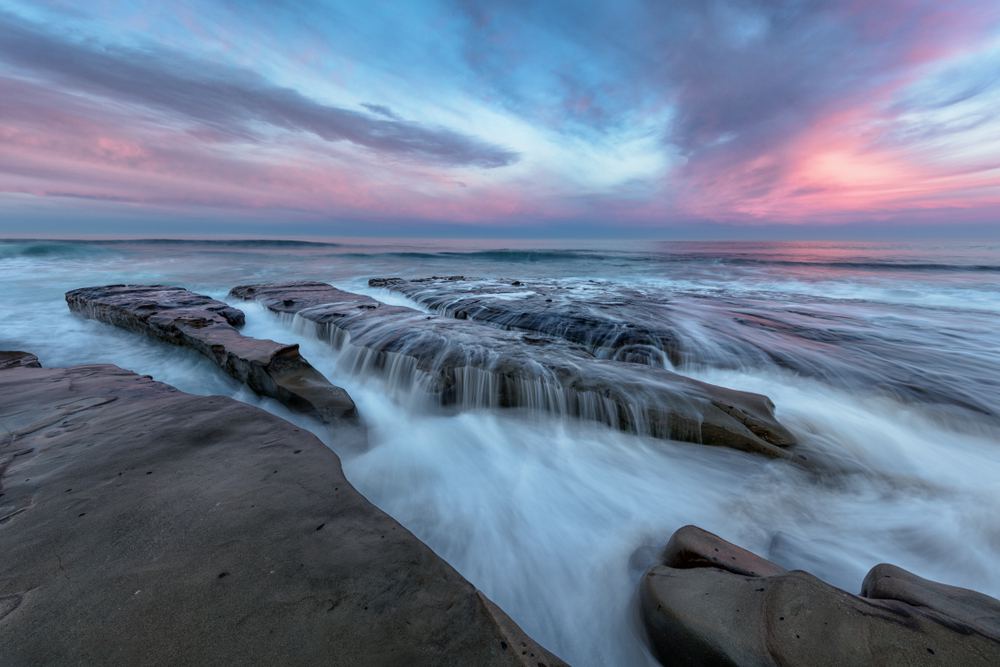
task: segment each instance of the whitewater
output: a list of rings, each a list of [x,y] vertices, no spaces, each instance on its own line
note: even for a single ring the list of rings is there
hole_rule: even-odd
[[[407,527],[509,613],[530,635],[574,665],[653,664],[637,616],[636,583],[674,530],[691,522],[789,568],[802,569],[855,593],[866,571],[878,562],[893,562],[924,577],[1000,596],[1000,266],[1000,245],[894,243],[582,243],[401,241],[12,240],[0,242],[0,348],[35,352],[46,367],[109,362],[198,394],[223,394],[254,404],[310,429],[341,456],[346,474],[359,491]],[[377,277],[417,278],[462,274],[464,289],[511,304],[545,289],[553,313],[570,305],[613,314],[626,324],[655,327],[669,320],[681,351],[639,350],[646,361],[713,384],[768,395],[803,451],[826,464],[819,470],[723,448],[652,439],[538,411],[435,405],[416,389],[367,371],[300,321],[284,321],[257,304],[228,299],[234,285],[283,280],[318,280],[389,303],[447,315],[456,307],[451,297],[368,286]],[[362,450],[339,446],[335,433],[245,389],[193,351],[174,347],[70,314],[62,295],[69,289],[113,283],[173,284],[229,302],[247,313],[246,335],[297,344],[315,368],[351,393],[369,430],[369,446]]]

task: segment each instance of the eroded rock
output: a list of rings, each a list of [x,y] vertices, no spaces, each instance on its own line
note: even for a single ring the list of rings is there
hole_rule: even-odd
[[[985,635],[1000,639],[1000,601],[976,591],[944,584],[925,579],[892,564],[880,564],[871,569],[863,581],[861,595],[870,599],[896,600],[918,607],[933,610],[949,618],[958,619]]]
[[[662,553],[661,561],[675,568],[716,567],[738,574],[750,576],[769,576],[784,573],[784,569],[771,562],[695,526],[689,525],[677,530],[671,537]]]
[[[402,294],[435,312],[458,319],[470,319],[506,329],[551,335],[579,344],[598,357],[661,367],[680,364],[682,351],[680,336],[669,324],[671,317],[669,306],[661,306],[658,318],[662,324],[656,326],[628,319],[630,301],[628,291],[610,295],[605,291],[598,300],[586,300],[553,285],[535,282],[471,280],[461,276],[434,276],[427,278],[405,279],[393,277],[369,279],[369,286],[387,289]]]
[[[641,610],[652,648],[664,665],[834,666],[851,665],[1000,665],[999,601],[978,593],[925,580],[894,566],[879,565],[868,575],[862,596],[851,595],[799,570],[790,572],[693,525],[675,532],[660,564],[647,571],[641,585]]]
[[[0,419],[7,431],[0,443],[0,659],[4,665],[192,665],[215,664],[308,665],[561,665],[482,594],[404,528],[366,500],[346,481],[336,455],[313,435],[259,409],[220,396],[193,396],[110,365],[92,365],[61,369],[17,368],[0,371]],[[333,437],[353,437],[357,429],[335,429]]]
[[[775,419],[773,405],[767,397],[704,383],[659,368],[595,358],[583,349],[556,338],[535,336],[423,313],[407,307],[389,305],[317,281],[239,286],[230,291],[234,297],[258,301],[275,313],[312,322],[319,336],[347,352],[353,371],[381,373],[395,382],[419,387],[441,404],[474,407],[522,407],[601,422],[617,429],[664,438],[731,447],[778,457],[792,456],[785,448],[794,443],[794,436]]]
[[[928,345],[927,333],[919,328],[871,329],[868,319],[878,314],[849,308],[821,299],[791,303],[758,293],[735,293],[727,288],[689,290],[680,285],[670,288],[602,280],[517,280],[460,276],[433,276],[425,278],[372,278],[369,285],[400,293],[438,314],[482,322],[496,327],[562,338],[580,345],[598,357],[671,368],[704,367],[735,369],[776,367],[804,377],[811,377],[849,392],[863,391],[885,395],[904,404],[919,403],[945,415],[968,411],[997,423],[1000,418],[1000,386],[993,382],[998,370],[943,343]]]
[[[300,355],[298,346],[244,336],[235,328],[244,324],[244,313],[224,303],[182,288],[157,285],[110,285],[77,289],[66,293],[66,300],[71,310],[84,316],[196,350],[213,361],[228,374],[246,384],[258,394],[275,398],[294,410],[312,415],[327,423],[356,417],[356,405],[345,390],[332,384]]]

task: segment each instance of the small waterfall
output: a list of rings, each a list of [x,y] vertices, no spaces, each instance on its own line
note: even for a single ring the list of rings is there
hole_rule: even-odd
[[[711,385],[659,368],[592,356],[577,344],[424,313],[407,307],[387,305],[358,294],[343,291],[324,283],[309,282],[238,286],[230,294],[244,299],[258,300],[271,311],[286,314],[297,329],[311,321],[314,335],[341,351],[341,369],[356,375],[376,375],[387,380],[395,394],[424,396],[429,403],[463,409],[518,408],[528,412],[596,421],[616,430],[658,438],[727,446],[777,457],[792,455],[782,448],[795,443],[795,437],[774,418],[774,405],[764,396]]]
[[[404,351],[389,351],[377,345],[354,344],[348,331],[331,323],[309,319],[308,309],[295,313],[277,313],[281,322],[299,334],[312,336],[324,341],[339,352],[338,370],[360,377],[378,376],[402,399],[417,400],[440,406],[453,406],[462,410],[504,408],[523,408],[530,412],[577,418],[602,423],[614,429],[637,434],[663,438],[678,430],[668,418],[655,418],[637,401],[624,402],[606,393],[590,390],[577,390],[561,382],[549,368],[530,360],[527,369],[513,371],[500,354],[492,354],[492,362],[485,367],[477,366],[476,354],[466,354],[461,345],[451,345],[441,350],[427,369],[422,367],[417,358]],[[691,439],[698,435],[689,430],[684,433]],[[692,404],[690,414],[693,418],[698,412]],[[463,358],[456,363],[456,356]]]
[[[963,410],[998,419],[995,384],[989,377],[991,369],[976,365],[955,340],[978,335],[976,331],[940,331],[911,325],[926,316],[917,309],[907,315],[913,322],[896,320],[885,327],[891,334],[870,326],[871,319],[883,316],[873,304],[828,302],[820,297],[796,300],[793,305],[748,293],[737,300],[730,295],[680,291],[605,282],[570,286],[558,281],[533,282],[528,285],[494,280],[454,279],[372,279],[376,285],[399,293],[443,316],[480,322],[500,329],[548,335],[582,346],[597,358],[635,363],[687,373],[721,369],[749,372],[787,372],[813,378],[845,390],[889,397],[902,403],[918,402],[931,406],[946,419]],[[927,367],[953,369],[928,375]],[[982,393],[983,386],[991,388],[994,400]]]

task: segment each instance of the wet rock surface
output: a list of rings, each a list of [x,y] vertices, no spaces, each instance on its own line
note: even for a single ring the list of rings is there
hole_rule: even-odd
[[[327,423],[356,418],[355,403],[345,390],[332,384],[301,356],[297,346],[243,336],[236,328],[244,324],[244,313],[222,302],[176,287],[156,285],[111,285],[77,289],[66,293],[66,301],[71,310],[84,316],[196,350],[213,361],[226,373],[246,384],[258,394],[275,398],[294,410],[316,417]]]
[[[507,329],[539,333],[560,337],[583,346],[597,357],[663,367],[667,361],[674,366],[682,361],[680,339],[675,329],[666,324],[656,326],[627,318],[632,305],[642,300],[642,295],[633,289],[611,295],[604,293],[599,299],[583,300],[571,298],[558,285],[533,282],[527,285],[520,280],[502,281],[467,280],[464,276],[434,276],[420,279],[376,278],[369,280],[369,286],[398,292],[434,311],[454,318],[474,320]],[[662,323],[669,323],[672,316],[668,305],[658,315]]]
[[[642,616],[655,654],[664,664],[693,665],[993,665],[1000,664],[1000,601],[976,592],[925,580],[895,566],[878,564],[866,578],[861,597],[831,586],[804,571],[788,571],[697,527],[687,526],[676,532],[664,552],[661,563],[646,572],[640,588]]]
[[[558,338],[534,336],[441,316],[429,315],[407,307],[390,305],[316,281],[238,286],[231,291],[231,296],[258,301],[274,312],[313,323],[317,334],[350,354],[354,372],[378,372],[400,383],[418,384],[441,404],[471,407],[523,407],[605,423],[613,428],[658,437],[729,447],[779,457],[793,456],[785,447],[794,443],[794,436],[775,419],[773,404],[764,396],[703,383],[663,369],[596,358],[586,350]]]
[[[434,275],[427,278],[372,278],[368,285],[402,294],[438,314],[483,322],[497,327],[556,336],[584,346],[596,356],[663,367],[774,368],[817,379],[848,391],[863,389],[903,401],[935,406],[943,414],[961,410],[1000,419],[1000,396],[990,368],[944,342],[928,348],[925,331],[919,328],[872,333],[867,323],[883,314],[859,303],[857,310],[845,309],[840,302],[796,296],[796,302],[785,304],[747,292],[736,299],[726,290],[661,289],[655,282],[643,287],[604,280],[523,280]],[[949,368],[949,373],[934,372],[933,368]],[[987,386],[989,393],[971,388]]]
[[[749,576],[768,576],[785,573],[784,569],[773,563],[695,526],[689,525],[677,530],[671,537],[661,555],[661,561],[675,568],[717,567],[737,574]]]
[[[364,499],[344,478],[337,456],[312,435],[277,417],[227,398],[194,396],[110,365],[91,365],[60,369],[20,367],[0,371],[0,420],[6,430],[0,446],[0,655],[2,664],[175,665],[197,664],[556,665],[563,664],[524,634],[506,615],[404,528]]]
[[[897,600],[913,606],[933,610],[947,617],[960,620],[982,634],[992,637],[1000,641],[1000,601],[982,593],[925,579],[894,565],[880,564],[871,569],[863,581],[861,596],[871,599]]]

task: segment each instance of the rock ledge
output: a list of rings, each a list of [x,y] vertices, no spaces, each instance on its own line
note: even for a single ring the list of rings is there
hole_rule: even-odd
[[[246,384],[257,393],[277,399],[292,409],[314,416],[325,422],[356,418],[356,405],[345,390],[330,383],[301,356],[297,346],[243,336],[236,329],[244,324],[244,313],[224,303],[182,288],[157,285],[109,285],[77,289],[66,293],[65,298],[70,309],[84,316],[196,350],[213,361],[228,374]]]

